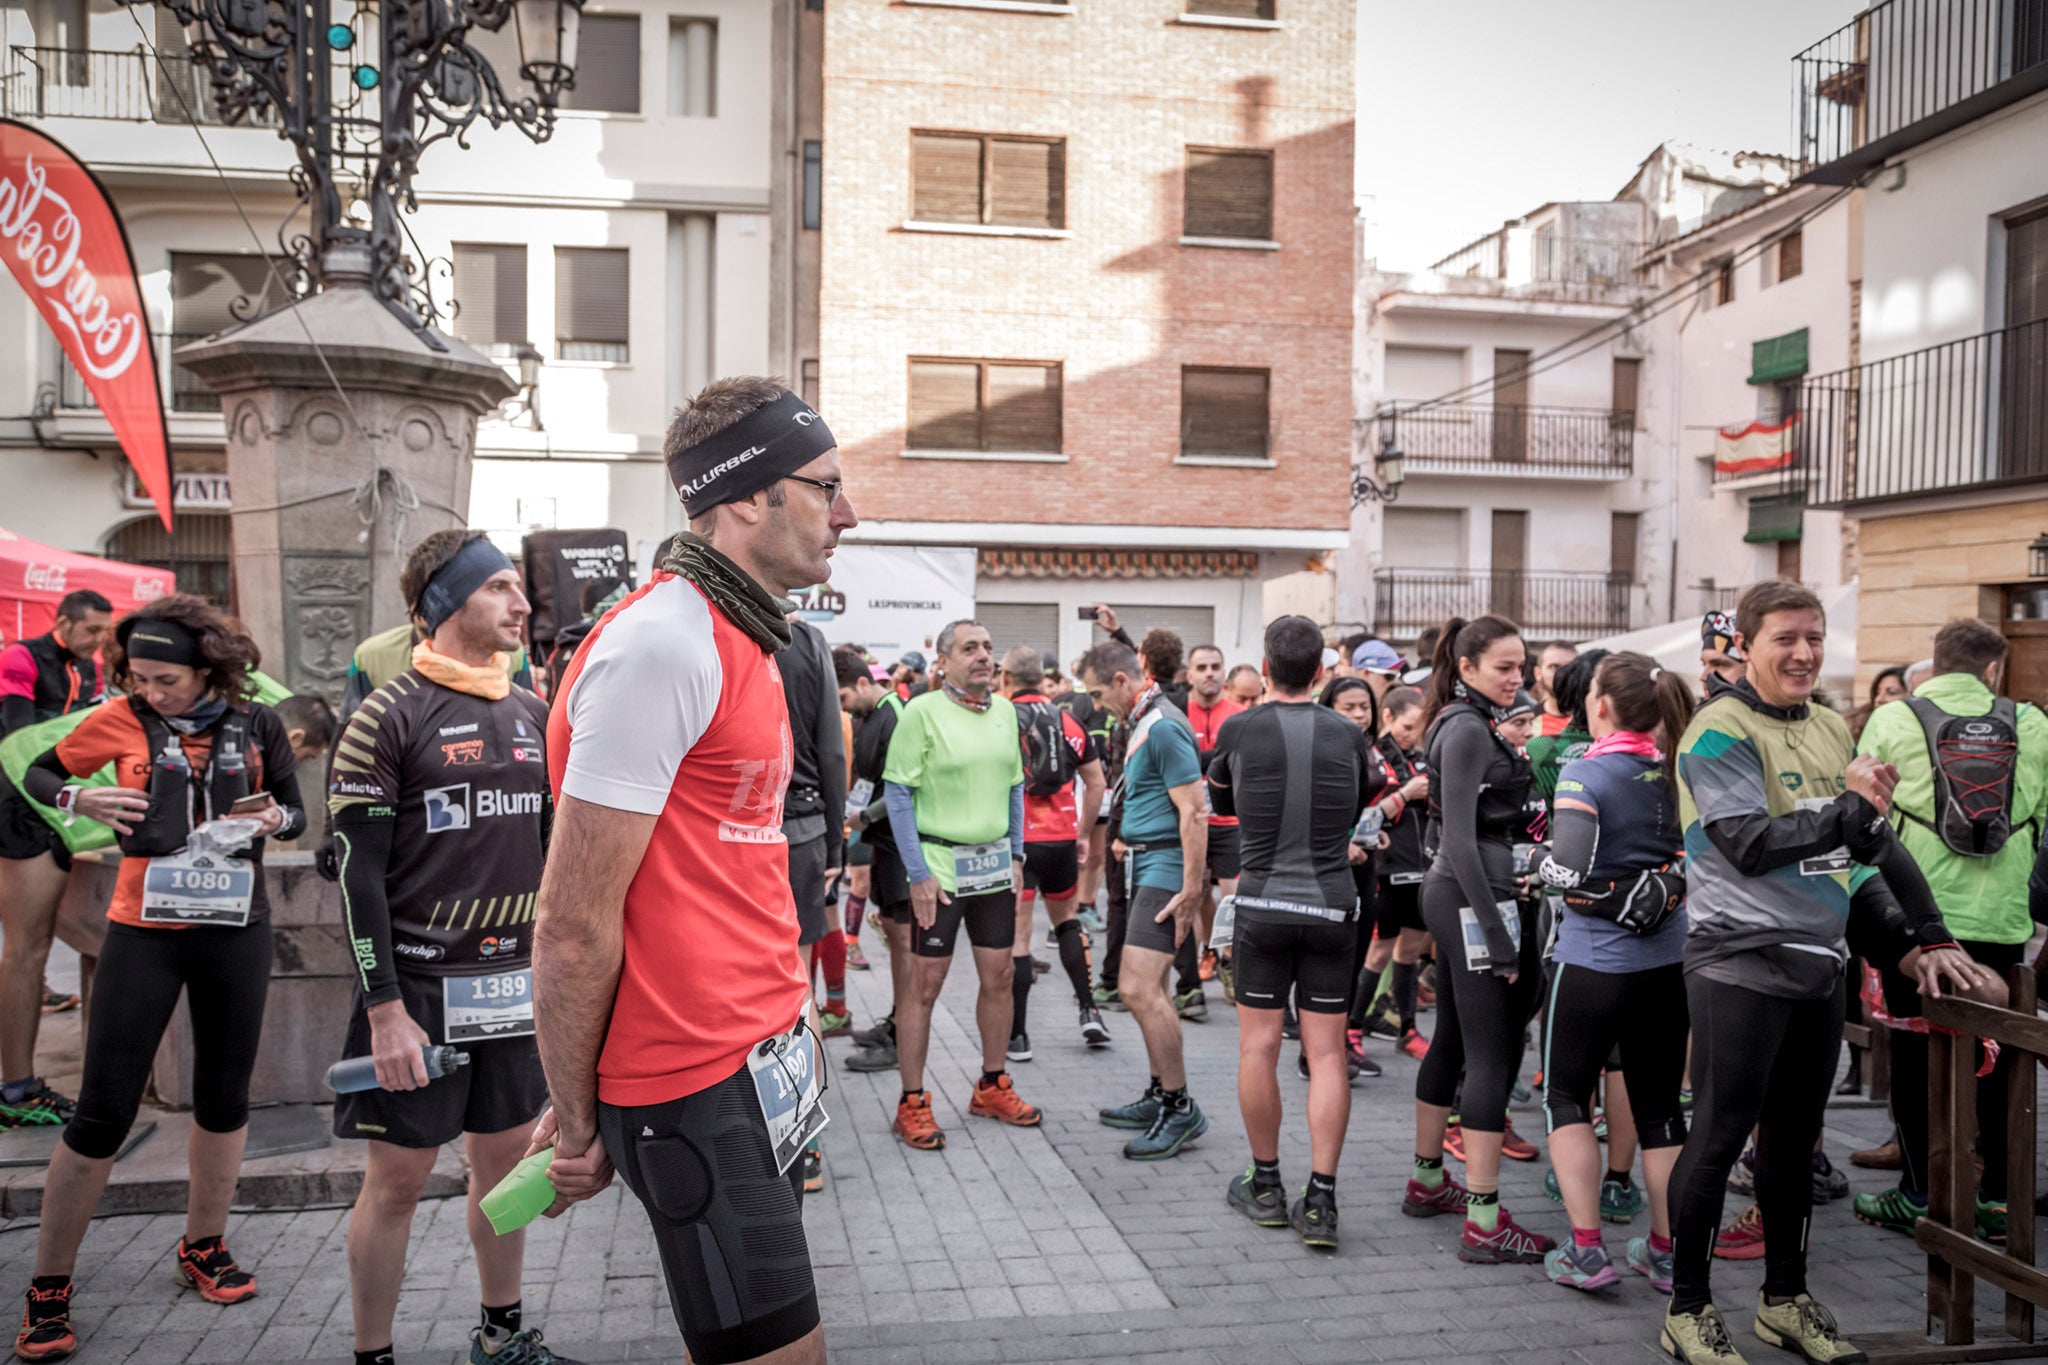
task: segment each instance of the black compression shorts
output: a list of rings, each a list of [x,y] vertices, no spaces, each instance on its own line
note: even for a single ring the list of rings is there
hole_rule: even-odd
[[[1211,880],[1235,879],[1241,875],[1240,828],[1236,825],[1219,826],[1212,823],[1208,829],[1207,852],[1207,871]]]
[[[1379,882],[1373,908],[1375,923],[1382,941],[1391,941],[1403,929],[1422,931],[1425,927],[1421,912],[1420,881],[1395,885],[1383,876]]]
[[[1039,891],[1047,900],[1066,900],[1077,891],[1079,878],[1079,861],[1078,844],[1074,841],[1056,841],[1052,842],[1026,843],[1023,873],[1024,889]]]
[[[827,865],[826,837],[821,834],[813,839],[787,843],[789,874],[799,925],[799,946],[813,945],[829,933],[828,910],[829,890],[824,877]]]
[[[874,858],[874,849],[872,844],[857,835],[849,838],[846,845],[848,867],[864,867],[871,866]]]
[[[642,1202],[655,1235],[671,1304],[691,1360],[701,1365],[725,1365],[769,1354],[799,1341],[819,1326],[820,1314],[802,1218],[801,1161],[778,1176],[758,1095],[744,1062],[730,1078],[705,1090],[659,1105],[628,1107],[599,1103],[599,1135],[619,1174]]]
[[[60,868],[68,870],[72,861],[69,849],[55,831],[34,808],[11,780],[0,774],[0,858],[19,860],[32,859],[46,852],[51,854]]]
[[[1156,917],[1171,901],[1176,893],[1160,888],[1138,885],[1131,893],[1123,946],[1142,948],[1173,956],[1177,951],[1174,920],[1157,921]]]
[[[1348,1008],[1359,927],[1356,922],[1339,923],[1298,915],[1248,915],[1239,909],[1231,951],[1237,1004],[1256,1009],[1281,1009],[1292,991],[1297,1010],[1307,1013],[1343,1014]]]
[[[1005,889],[964,897],[956,895],[938,905],[936,920],[930,928],[918,928],[912,919],[914,951],[920,957],[950,958],[954,953],[960,928],[965,923],[970,944],[976,949],[997,949],[1007,952],[1015,945],[1016,893]]]
[[[874,850],[870,876],[869,903],[887,917],[899,923],[908,924],[912,922],[910,908],[907,872],[897,851],[892,847],[877,846]]]
[[[548,1104],[547,1087],[534,1037],[528,1036],[460,1045],[469,1057],[469,1063],[415,1091],[392,1092],[377,1088],[336,1097],[332,1130],[338,1138],[374,1140],[412,1149],[438,1147],[466,1133],[493,1134],[533,1123]],[[400,971],[398,982],[406,1012],[438,1045],[444,1037],[443,979]],[[344,1058],[367,1056],[372,1052],[370,1023],[360,992],[355,1002],[343,1053]]]

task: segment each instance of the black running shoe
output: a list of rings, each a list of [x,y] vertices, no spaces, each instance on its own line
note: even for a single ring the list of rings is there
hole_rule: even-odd
[[[1243,1174],[1233,1179],[1226,1188],[1226,1200],[1229,1206],[1242,1212],[1258,1226],[1271,1228],[1288,1227],[1289,1220],[1283,1186],[1261,1186],[1255,1182],[1255,1168],[1249,1166]]]
[[[1100,1010],[1090,1004],[1081,1008],[1079,1014],[1079,1022],[1082,1039],[1089,1048],[1098,1048],[1110,1045],[1111,1036],[1102,1017]]]
[[[1338,1245],[1338,1217],[1334,1196],[1328,1192],[1304,1189],[1303,1197],[1294,1203],[1289,1214],[1289,1223],[1301,1236],[1305,1246],[1319,1250],[1335,1250]]]

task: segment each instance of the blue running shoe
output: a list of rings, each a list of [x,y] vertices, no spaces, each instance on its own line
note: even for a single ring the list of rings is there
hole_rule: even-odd
[[[1161,1106],[1160,1095],[1157,1089],[1149,1089],[1138,1099],[1128,1104],[1099,1109],[1099,1119],[1104,1125],[1114,1128],[1134,1130],[1149,1130],[1158,1118]]]
[[[1643,1191],[1632,1183],[1625,1184],[1619,1180],[1603,1179],[1600,1189],[1600,1217],[1608,1223],[1627,1224],[1647,1205]]]
[[[1178,1154],[1183,1148],[1206,1132],[1209,1122],[1197,1104],[1190,1098],[1186,1110],[1176,1110],[1161,1103],[1154,1121],[1147,1131],[1126,1144],[1124,1154],[1128,1159],[1146,1161],[1168,1159]]]

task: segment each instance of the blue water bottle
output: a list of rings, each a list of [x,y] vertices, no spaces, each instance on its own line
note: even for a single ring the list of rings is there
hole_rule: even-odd
[[[326,1077],[329,1088],[338,1094],[362,1092],[379,1088],[373,1056],[362,1056],[342,1060],[331,1066]],[[438,1079],[469,1062],[468,1054],[452,1046],[425,1045],[422,1049],[423,1058],[430,1080]]]

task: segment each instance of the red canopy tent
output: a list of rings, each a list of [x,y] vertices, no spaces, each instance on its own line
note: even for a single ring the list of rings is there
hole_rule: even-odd
[[[0,528],[0,646],[42,633],[52,625],[57,605],[67,593],[84,589],[98,591],[110,601],[116,618],[176,590],[173,572],[54,549]]]

